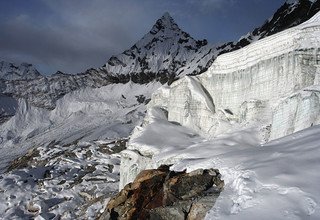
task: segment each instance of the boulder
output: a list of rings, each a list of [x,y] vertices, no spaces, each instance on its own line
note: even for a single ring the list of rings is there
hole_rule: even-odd
[[[132,219],[203,219],[206,213],[212,206],[223,188],[224,183],[218,170],[214,169],[200,169],[187,173],[185,171],[181,172],[170,171],[169,166],[164,165],[156,169],[145,170],[140,173],[133,182],[128,184],[113,198],[108,202],[106,211],[109,213],[102,216],[107,216],[111,219],[127,220]]]

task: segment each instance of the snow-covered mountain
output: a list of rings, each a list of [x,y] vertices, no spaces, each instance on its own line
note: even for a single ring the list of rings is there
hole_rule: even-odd
[[[6,61],[1,61],[0,64],[0,79],[7,80],[29,80],[34,79],[40,77],[40,73],[37,71],[35,67],[30,64],[24,63],[23,63],[19,65],[15,65],[14,63],[4,62]]]
[[[130,80],[139,83],[146,83],[154,80],[158,80],[163,83],[167,82],[171,82],[175,79],[180,76],[191,74],[196,74],[202,71],[210,57],[211,49],[206,40],[195,40],[187,33],[181,30],[168,13],[165,13],[156,23],[148,33],[128,50],[117,56],[113,56],[102,69],[111,74],[111,77],[116,77],[115,81],[126,82]]]
[[[94,69],[90,69],[86,71],[86,72],[74,75],[70,74],[65,74],[61,72],[58,72],[48,77],[40,76],[35,79],[29,80],[7,80],[2,83],[2,87],[0,84],[0,91],[2,91],[2,94],[16,98],[22,98],[28,101],[32,105],[34,106],[51,110],[55,108],[57,100],[61,98],[66,94],[73,91],[88,87],[95,88],[110,84],[106,78],[103,73],[98,71]]]
[[[0,200],[0,218],[97,218],[103,211],[110,192],[114,191],[119,179],[119,155],[109,155],[115,139],[131,137],[127,149],[121,152],[120,179],[120,188],[133,179],[141,169],[156,167],[161,164],[173,164],[172,169],[179,170],[201,168],[219,168],[226,183],[225,188],[208,218],[242,219],[261,218],[261,209],[266,219],[299,218],[318,219],[320,198],[317,184],[320,180],[317,170],[319,166],[319,126],[313,126],[320,123],[320,77],[319,73],[320,29],[320,13],[302,25],[287,29],[306,20],[318,7],[319,1],[303,0],[286,2],[266,24],[236,42],[216,47],[210,46],[205,40],[197,41],[181,30],[167,12],[160,18],[148,33],[130,49],[119,55],[111,57],[105,66],[75,75],[58,72],[48,78],[37,74],[29,78],[4,78],[0,80],[0,108],[15,115],[0,126],[0,192],[4,193]],[[270,143],[265,146],[259,143],[287,135],[311,126],[310,129]],[[31,148],[35,149],[21,158],[15,159]],[[11,172],[3,173],[11,162]],[[217,56],[236,49],[240,50]],[[209,141],[205,136],[216,138]],[[243,39],[250,39],[242,45]]]
[[[288,1],[263,25],[235,42],[231,42],[218,46],[211,45],[205,40],[196,40],[187,33],[180,29],[171,16],[167,12],[160,18],[146,35],[129,49],[118,55],[111,57],[103,67],[95,69],[90,69],[77,75],[67,74],[60,72],[48,77],[40,76],[36,74],[37,78],[32,80],[34,73],[25,79],[11,80],[7,78],[0,80],[0,93],[9,96],[17,98],[24,98],[32,105],[43,108],[50,109],[54,109],[57,100],[72,91],[87,87],[97,88],[112,83],[125,83],[131,81],[141,84],[159,80],[162,84],[167,83],[171,83],[175,80],[186,75],[196,75],[206,71],[211,65],[218,55],[244,47],[250,43],[283,30],[289,27],[299,24],[312,17],[319,8],[320,0],[296,0],[294,1]],[[16,79],[12,76],[10,79]],[[1,75],[5,75],[4,71]]]
[[[96,88],[113,83],[126,83],[130,81],[141,84],[148,83],[154,81],[159,81],[164,84],[165,83],[174,81],[177,77],[187,74],[197,74],[202,71],[207,62],[211,58],[210,53],[212,51],[206,40],[199,41],[195,40],[188,34],[180,29],[169,14],[165,13],[145,36],[129,49],[118,55],[111,57],[107,63],[102,67],[97,69],[90,69],[83,73],[75,75],[67,74],[60,72],[48,77],[40,76],[36,79],[32,80],[5,80],[0,87],[0,91],[6,95],[25,99],[34,106],[50,109],[54,109],[56,101],[67,93],[81,88],[88,87]]]

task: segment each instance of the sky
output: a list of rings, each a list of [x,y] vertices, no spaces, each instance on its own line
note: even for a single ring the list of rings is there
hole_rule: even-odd
[[[43,75],[49,75],[59,71],[70,73],[77,73],[82,72],[89,68],[95,68],[104,65],[111,56],[119,54],[130,47],[152,28],[157,19],[161,17],[165,12],[169,12],[181,29],[187,32],[196,39],[207,39],[210,43],[215,44],[236,40],[263,23],[283,4],[286,0],[0,0],[0,60],[17,63],[25,62],[33,64]]]

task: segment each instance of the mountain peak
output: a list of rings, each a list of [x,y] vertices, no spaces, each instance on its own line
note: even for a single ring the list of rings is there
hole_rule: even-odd
[[[163,32],[165,29],[178,30],[179,30],[179,28],[177,24],[176,24],[174,20],[168,12],[166,12],[160,17],[162,18],[158,19],[156,23],[152,28],[150,32],[151,34],[155,34],[162,30]]]
[[[172,23],[173,22],[174,24],[174,21],[170,14],[168,13],[170,12],[165,12],[160,19],[167,22],[171,22]]]

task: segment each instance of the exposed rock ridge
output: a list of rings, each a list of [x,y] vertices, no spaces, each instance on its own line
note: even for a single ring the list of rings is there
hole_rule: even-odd
[[[222,54],[226,52],[230,52],[244,47],[251,43],[282,31],[300,24],[306,21],[315,15],[320,9],[320,0],[295,0],[293,1],[287,1],[276,11],[274,15],[267,20],[265,22],[262,26],[255,28],[254,31],[250,32],[243,36],[236,42],[230,42],[220,46],[217,48],[223,50],[218,54]]]

